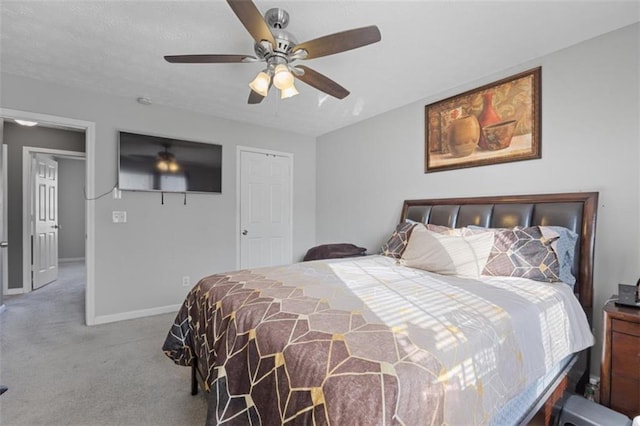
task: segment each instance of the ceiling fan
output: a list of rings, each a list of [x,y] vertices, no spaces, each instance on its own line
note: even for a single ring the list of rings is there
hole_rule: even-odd
[[[285,10],[278,8],[269,9],[263,17],[255,5],[251,0],[226,0],[229,5],[255,41],[254,50],[256,56],[237,54],[214,54],[172,55],[164,56],[165,60],[171,63],[244,63],[265,62],[266,66],[249,85],[251,90],[248,100],[248,104],[258,104],[266,97],[272,85],[281,90],[281,99],[284,99],[299,94],[294,85],[295,78],[327,94],[339,99],[345,98],[350,92],[339,84],[322,74],[304,65],[294,65],[294,61],[323,57],[368,45],[382,40],[378,26],[370,26],[348,30],[328,35],[298,44],[291,34],[285,30],[289,22],[289,15]]]

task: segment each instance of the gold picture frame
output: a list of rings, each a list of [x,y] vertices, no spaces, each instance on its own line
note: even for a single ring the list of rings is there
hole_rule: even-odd
[[[541,66],[425,106],[425,173],[486,165],[541,158],[540,134],[541,124]]]

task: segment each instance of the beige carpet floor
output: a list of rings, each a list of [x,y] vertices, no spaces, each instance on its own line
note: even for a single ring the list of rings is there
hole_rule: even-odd
[[[206,402],[202,392],[196,397],[190,396],[190,369],[176,365],[163,354],[161,348],[175,314],[168,314],[90,327],[84,325],[84,304],[85,292],[84,263],[62,263],[59,280],[29,294],[5,297],[6,310],[0,314],[0,383],[10,389],[0,397],[0,422],[2,426],[25,425],[202,425],[206,417]]]

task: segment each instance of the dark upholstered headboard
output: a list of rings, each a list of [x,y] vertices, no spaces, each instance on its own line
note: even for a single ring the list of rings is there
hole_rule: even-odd
[[[598,192],[568,193],[457,198],[413,200],[405,200],[400,221],[408,219],[420,222],[457,228],[472,225],[495,228],[508,228],[516,226],[562,226],[576,232],[578,236],[573,274],[577,278],[574,290],[580,302],[590,317],[593,299],[593,273],[595,234]]]

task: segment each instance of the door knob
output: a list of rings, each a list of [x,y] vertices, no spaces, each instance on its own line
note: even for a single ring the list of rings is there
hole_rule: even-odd
[[[8,242],[6,241],[1,241],[0,244],[0,248],[3,248],[8,246]]]
[[[61,228],[60,226],[56,224],[57,225],[52,225],[52,228],[57,229],[61,229]]]
[[[247,231],[246,229],[242,231],[242,235],[247,235],[248,233],[248,229]]]

